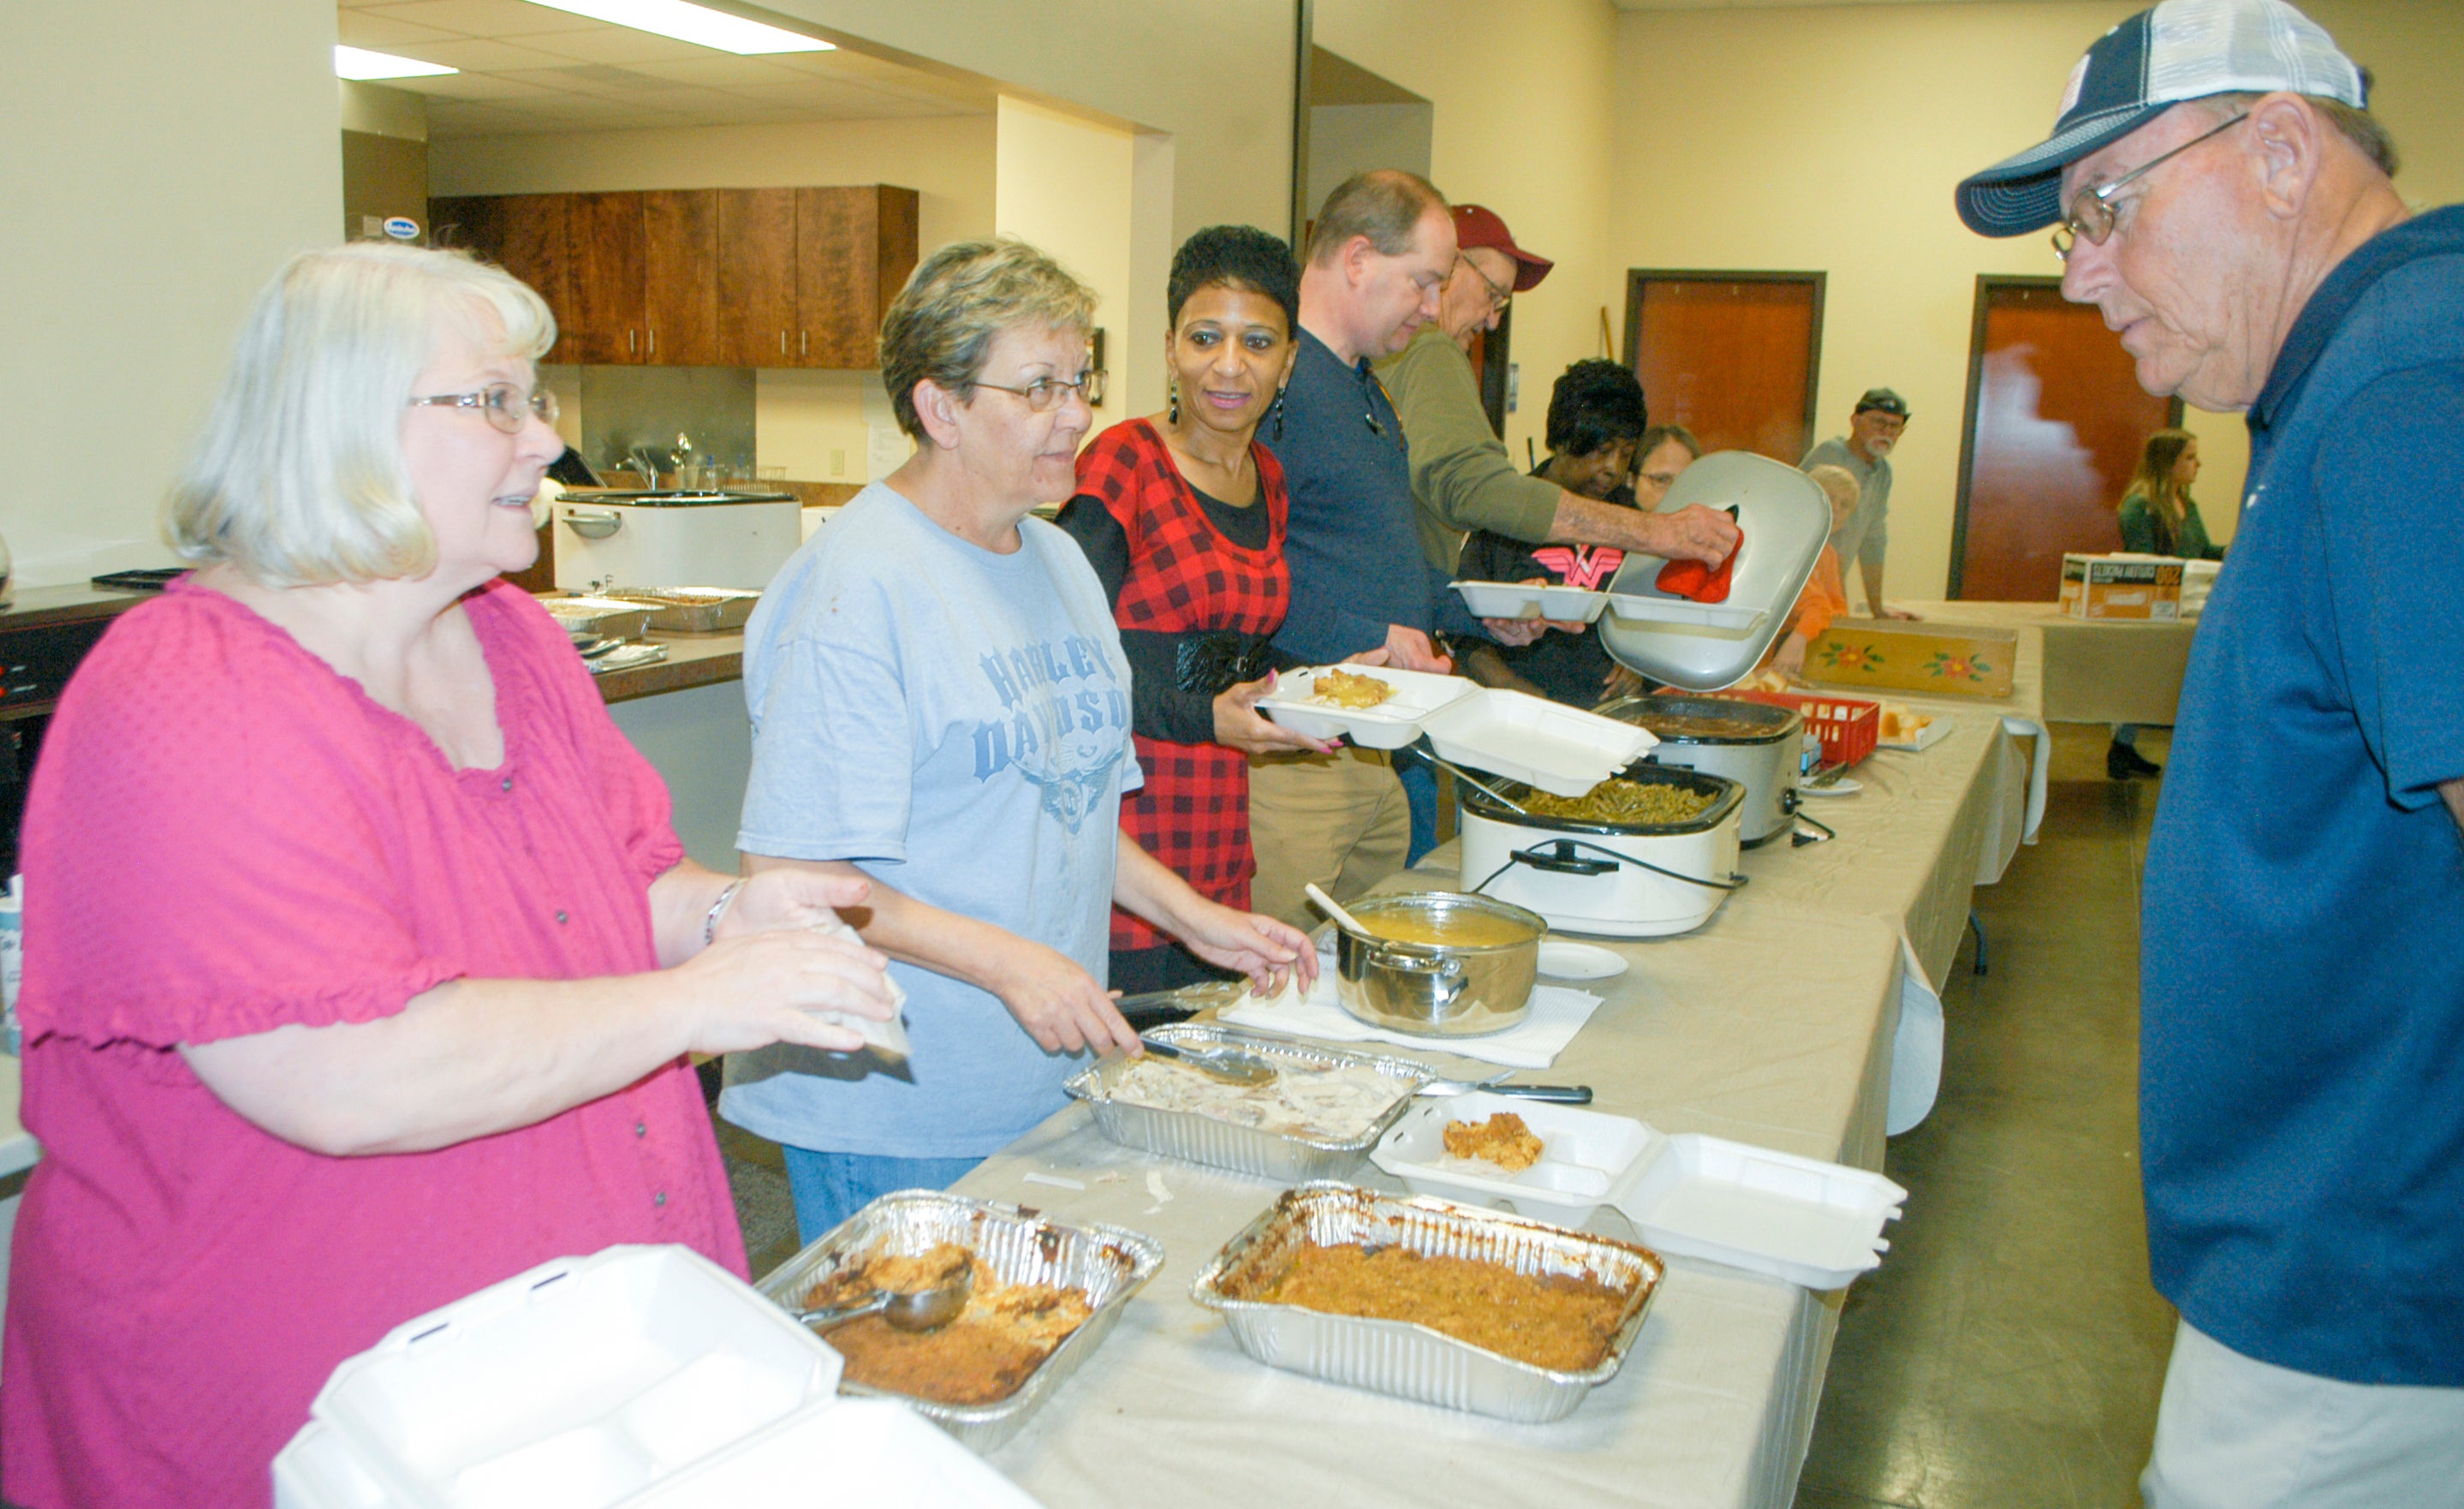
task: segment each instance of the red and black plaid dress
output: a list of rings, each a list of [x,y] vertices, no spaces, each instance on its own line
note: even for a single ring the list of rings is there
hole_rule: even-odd
[[[1250,447],[1269,531],[1264,549],[1246,549],[1222,537],[1174,463],[1162,437],[1145,419],[1131,419],[1103,432],[1077,460],[1078,493],[1100,501],[1128,537],[1129,568],[1116,601],[1116,622],[1125,630],[1168,632],[1225,631],[1265,635],[1280,628],[1289,601],[1289,573],[1283,553],[1288,504],[1281,466],[1261,444]],[[1243,753],[1218,744],[1171,743],[1138,734],[1134,740],[1146,783],[1121,802],[1121,826],[1143,847],[1210,899],[1246,911],[1255,866],[1247,822],[1247,762]],[[1150,948],[1170,942],[1166,934],[1117,907],[1112,911],[1111,947],[1117,952]]]

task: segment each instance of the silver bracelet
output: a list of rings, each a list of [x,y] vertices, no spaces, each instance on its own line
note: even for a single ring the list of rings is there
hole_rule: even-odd
[[[715,942],[715,927],[746,880],[740,877],[730,882],[722,891],[706,915],[703,932],[703,941],[706,948]]]

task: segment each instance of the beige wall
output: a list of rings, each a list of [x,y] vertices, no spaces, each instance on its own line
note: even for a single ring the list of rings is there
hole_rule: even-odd
[[[1133,344],[1129,328],[1133,160],[1133,136],[1005,96],[999,100],[996,201],[996,227],[1043,250],[1094,290],[1098,300],[1093,323],[1108,332],[1107,366],[1114,371],[1151,373],[1159,364],[1153,346]],[[1096,432],[1131,413],[1129,385],[1123,384],[1093,413]]]
[[[166,6],[143,0],[49,0],[9,7],[7,83],[0,92],[0,408],[17,440],[0,476],[0,523],[28,585],[80,581],[96,571],[170,561],[158,530],[158,503],[208,407],[246,305],[287,255],[336,241],[341,202],[332,0],[229,0],[212,6]]]
[[[919,240],[926,249],[992,231],[994,220],[994,118],[989,114],[891,120],[458,138],[429,143],[429,189],[434,195],[609,191],[650,189],[751,188],[882,183],[915,189],[919,193]]]
[[[1952,211],[1951,189],[1964,175],[2044,137],[2071,64],[2102,29],[2142,8],[2133,0],[1629,12],[1616,21],[1616,105],[1613,266],[1818,270],[1829,274],[1817,433],[1840,433],[1857,393],[1885,382],[1906,394],[1916,413],[1895,461],[1890,584],[1897,597],[1939,597],[1946,584],[1975,277],[1980,274],[2055,274],[2059,268],[2041,234],[1996,242],[1969,234]],[[2431,204],[2464,198],[2464,107],[2454,82],[2464,65],[2464,6],[2404,0],[2314,0],[2307,9],[2380,78],[2376,106],[2409,149],[2400,188]],[[2208,468],[2199,487],[2211,526],[2229,531],[2248,449],[2238,418],[2192,414]]]
[[[1609,259],[1616,115],[1611,61],[1617,15],[1606,0],[1523,0],[1510,13],[1468,0],[1317,0],[1315,42],[1430,101],[1433,107],[1430,177],[1451,200],[1483,203],[1505,217],[1521,246],[1557,261],[1548,280],[1514,302],[1511,357],[1521,366],[1521,404],[1507,423],[1507,444],[1518,461],[1542,433],[1551,385],[1570,362],[1602,353],[1598,326],[1603,306],[1617,322],[1622,264]]]

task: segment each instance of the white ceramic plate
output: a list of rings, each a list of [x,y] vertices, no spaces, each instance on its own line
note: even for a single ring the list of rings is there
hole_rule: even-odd
[[[1878,741],[1877,748],[1922,752],[1950,735],[1952,725],[1948,718],[1938,713],[1931,716],[1933,721],[1912,738],[1899,741]]]
[[[1538,965],[1541,973],[1557,979],[1591,980],[1611,978],[1623,973],[1629,967],[1626,959],[1610,949],[1591,944],[1553,940],[1541,943],[1538,952]]]
[[[1795,789],[1801,797],[1820,798],[1850,795],[1859,791],[1863,788],[1860,782],[1852,777],[1843,776],[1835,782],[1822,786],[1801,785]]]

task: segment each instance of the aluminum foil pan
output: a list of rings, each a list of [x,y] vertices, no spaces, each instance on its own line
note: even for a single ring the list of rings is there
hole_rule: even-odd
[[[612,588],[605,595],[614,600],[649,606],[648,628],[667,632],[711,632],[741,629],[761,595],[759,591],[737,588],[682,587],[678,588]]]
[[[587,596],[567,596],[539,598],[541,607],[573,635],[585,631],[598,637],[636,640],[645,632],[650,610],[645,604]]]
[[[1112,1057],[1082,1071],[1063,1085],[1068,1096],[1087,1101],[1102,1133],[1126,1146],[1286,1184],[1339,1177],[1356,1168],[1409,1105],[1415,1093],[1438,1076],[1429,1067],[1404,1059],[1310,1043],[1240,1033],[1213,1024],[1182,1023],[1151,1029],[1147,1035],[1170,1044],[1201,1047],[1230,1044],[1280,1063],[1318,1070],[1354,1066],[1371,1068],[1395,1079],[1397,1100],[1359,1136],[1346,1141],[1319,1141],[1276,1134],[1187,1112],[1169,1111],[1110,1099],[1109,1087],[1134,1060]]]
[[[1330,1183],[1314,1183],[1287,1190],[1210,1261],[1192,1285],[1193,1301],[1223,1314],[1242,1348],[1261,1363],[1352,1387],[1526,1423],[1551,1422],[1572,1412],[1593,1387],[1616,1375],[1638,1334],[1665,1270],[1661,1258],[1647,1248],[1492,1210]],[[1226,1298],[1227,1282],[1302,1241],[1324,1245],[1398,1243],[1418,1253],[1501,1263],[1521,1273],[1585,1274],[1627,1294],[1627,1308],[1600,1364],[1581,1372],[1554,1371],[1515,1361],[1414,1323],[1337,1316],[1288,1305]]]
[[[975,1452],[988,1452],[1013,1436],[1032,1413],[1099,1347],[1132,1297],[1146,1284],[1165,1259],[1161,1244],[1145,1234],[1109,1225],[1059,1223],[1019,1207],[919,1188],[882,1196],[779,1267],[757,1286],[760,1295],[795,1311],[813,1288],[844,1264],[884,1253],[919,1254],[944,1241],[965,1247],[1002,1282],[1075,1287],[1088,1293],[1093,1312],[1008,1398],[981,1406],[948,1405],[842,1381],[843,1395],[900,1398]]]

